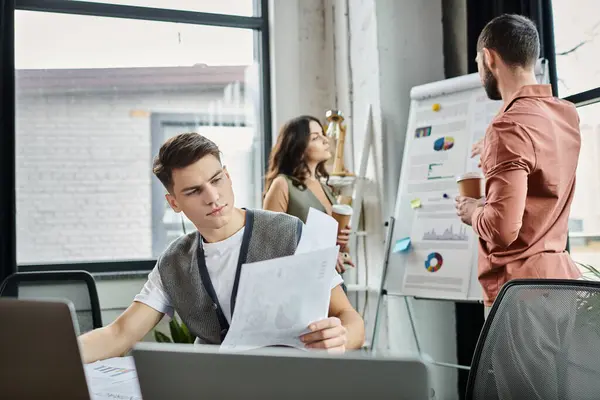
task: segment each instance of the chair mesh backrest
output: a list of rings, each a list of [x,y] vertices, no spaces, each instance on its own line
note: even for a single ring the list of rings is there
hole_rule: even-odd
[[[29,281],[18,282],[18,292],[17,297],[21,299],[57,299],[70,301],[74,306],[77,319],[76,323],[79,327],[80,334],[93,330],[92,305],[88,288],[85,282],[70,281],[66,282],[56,281],[45,281],[41,282]]]
[[[546,400],[561,399],[600,399],[600,286],[596,283],[566,281],[549,284],[526,284],[507,285],[503,296],[497,300],[495,314],[490,315],[489,330],[482,333],[480,353],[475,355],[471,373],[475,373],[472,389],[473,399],[541,399]]]

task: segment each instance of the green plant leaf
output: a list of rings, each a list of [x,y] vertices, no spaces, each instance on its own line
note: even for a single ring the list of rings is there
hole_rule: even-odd
[[[180,325],[182,337],[184,341],[183,343],[186,343],[193,344],[195,340],[195,338],[190,332],[188,328],[183,321],[182,321]]]
[[[591,265],[583,263],[577,262],[576,263],[577,265],[584,268],[588,272],[597,278],[600,278],[600,272],[598,269]]]
[[[155,330],[154,333],[154,337],[156,342],[161,343],[172,343],[172,341],[168,336],[163,333],[159,331]]]
[[[171,335],[172,338],[174,343],[182,343],[181,330],[181,329],[178,322],[176,317],[174,315],[172,320],[171,320],[169,324]]]
[[[586,266],[595,276],[600,277],[600,271],[594,267],[590,265],[586,265]]]

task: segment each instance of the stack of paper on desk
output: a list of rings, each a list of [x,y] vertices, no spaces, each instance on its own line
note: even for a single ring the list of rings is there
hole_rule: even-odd
[[[337,223],[334,219],[319,211],[311,209],[299,244],[295,255],[244,265],[241,272],[239,290],[237,296],[235,309],[230,328],[221,347],[222,351],[238,351],[276,345],[283,345],[304,348],[299,336],[307,332],[310,323],[327,318],[331,291],[331,284],[334,278],[338,249],[336,245]]]
[[[134,362],[132,357],[118,357],[84,365],[85,373],[88,386],[92,400],[107,399],[138,400],[142,399]]]

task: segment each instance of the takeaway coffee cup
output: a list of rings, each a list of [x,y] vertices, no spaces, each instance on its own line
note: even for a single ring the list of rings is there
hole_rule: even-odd
[[[480,173],[474,172],[468,172],[457,177],[456,181],[458,185],[460,195],[466,197],[477,199],[482,198],[482,185],[483,177]]]
[[[332,216],[338,223],[338,232],[343,229],[345,229],[348,225],[353,212],[353,210],[351,206],[344,204],[337,204],[332,206]]]

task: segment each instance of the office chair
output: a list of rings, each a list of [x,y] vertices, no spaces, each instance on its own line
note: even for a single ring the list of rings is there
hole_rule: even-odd
[[[534,400],[597,399],[600,392],[600,282],[576,280],[540,280],[512,280],[502,288],[485,323],[476,347],[466,389],[466,399],[523,399]]]
[[[0,297],[14,297],[24,299],[60,299],[70,301],[74,306],[80,333],[84,333],[93,329],[102,327],[101,311],[95,281],[92,275],[86,271],[80,270],[72,271],[51,271],[29,272],[18,272],[11,275],[4,280],[0,286]]]

